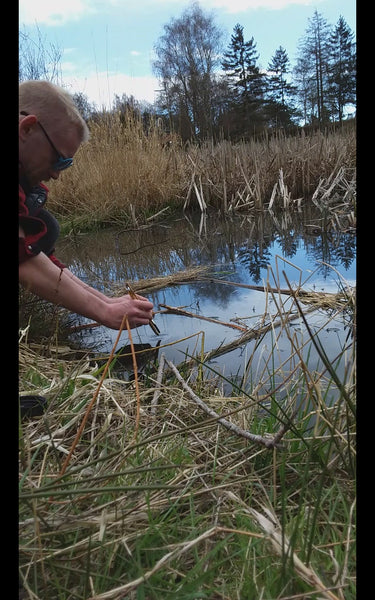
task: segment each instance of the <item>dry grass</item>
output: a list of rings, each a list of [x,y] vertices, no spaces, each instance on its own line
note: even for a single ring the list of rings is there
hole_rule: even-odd
[[[144,587],[149,579],[155,587],[155,576],[160,573],[172,595],[179,589],[174,576],[176,569],[185,579],[198,558],[206,561],[208,570],[214,569],[216,545],[221,544],[237,553],[235,538],[244,538],[259,558],[251,560],[260,588],[266,586],[260,565],[268,563],[280,574],[289,546],[296,555],[301,555],[300,540],[291,545],[276,518],[271,521],[275,534],[262,528],[270,510],[278,512],[285,501],[289,504],[284,517],[288,518],[290,535],[293,530],[293,518],[299,511],[302,480],[295,480],[293,463],[299,461],[298,470],[306,468],[309,461],[308,453],[294,448],[299,442],[292,436],[284,442],[284,454],[269,454],[270,450],[242,441],[192,405],[191,399],[177,383],[163,383],[156,416],[150,413],[150,402],[154,389],[142,389],[139,399],[141,408],[140,430],[134,438],[137,400],[134,389],[127,384],[110,378],[105,381],[67,472],[61,478],[61,467],[74,440],[89,398],[96,390],[98,382],[92,369],[83,362],[75,364],[42,360],[21,347],[22,366],[50,373],[43,391],[53,398],[45,418],[24,426],[21,471],[20,514],[20,560],[26,587],[40,590],[34,598],[59,598],[57,589],[65,590],[65,599],[136,598],[128,593]],[[341,560],[337,579],[316,574],[325,552],[314,536],[313,569],[302,556],[295,564],[293,591],[301,590],[301,581],[308,581],[308,589],[319,591],[322,598],[341,599],[354,596],[342,594],[341,585],[347,588],[353,575],[352,566],[346,571]],[[240,592],[241,582],[236,580],[246,563],[229,555],[221,559],[212,586],[223,591],[208,597],[229,598]],[[227,399],[210,394],[205,401],[218,412],[233,413],[230,421],[241,424],[252,421],[250,403],[242,396]],[[346,561],[352,556],[352,520],[338,527],[347,540]],[[277,473],[283,463],[289,464],[288,498],[281,498],[285,491]],[[332,454],[326,476],[331,479],[342,466],[339,456]],[[333,412],[327,416],[339,444],[344,433]],[[137,548],[144,537],[149,545],[150,558],[139,559]],[[325,522],[332,534],[324,538],[334,554],[337,527]],[[279,560],[266,549],[274,535],[278,543]],[[319,481],[318,463],[310,463],[310,486],[315,476]],[[326,444],[329,438],[326,433],[319,441]],[[221,576],[226,578],[226,585],[220,585]],[[160,598],[156,590],[150,597]],[[64,397],[67,385],[71,393]]]
[[[342,354],[347,364],[345,380],[337,383],[328,366],[319,373],[310,371],[286,317],[278,326],[274,318],[275,345],[269,356],[269,392],[265,397],[257,387],[226,398],[221,394],[221,376],[194,377],[192,369],[180,364],[177,372],[164,368],[137,385],[116,378],[112,372],[100,381],[98,368],[86,359],[66,361],[51,349],[48,358],[20,341],[20,384],[22,393],[41,393],[49,398],[49,407],[43,418],[23,423],[20,435],[20,565],[27,599],[71,600],[208,598],[228,600],[235,598],[327,598],[331,600],[355,599],[355,489],[353,468],[355,453],[355,357]],[[295,368],[291,371],[286,362],[277,373],[282,382],[277,384],[271,368],[281,332],[289,337]],[[79,427],[85,417],[89,416],[65,471],[63,467],[76,440]],[[327,403],[327,391],[333,387],[340,393],[335,404]],[[330,297],[329,309],[343,311],[342,297],[336,297],[336,305]],[[279,317],[285,316],[281,295],[268,291],[279,304]],[[328,303],[317,294],[316,306]],[[96,398],[89,413],[86,408]],[[301,405],[301,397],[310,401]],[[240,432],[250,432],[248,439]]]
[[[354,127],[329,133],[316,132],[310,135],[287,136],[281,133],[275,136],[266,136],[261,140],[233,144],[225,141],[215,144],[208,142],[197,145],[182,145],[175,136],[172,146],[163,146],[163,134],[155,124],[151,124],[147,136],[139,120],[128,117],[123,123],[118,115],[108,115],[107,120],[91,124],[91,141],[82,147],[76,157],[74,168],[51,185],[49,205],[53,213],[81,224],[130,222],[139,223],[168,206],[179,209],[193,208],[204,212],[211,208],[223,213],[234,212],[246,213],[267,207],[297,208],[303,203],[314,202],[322,208],[329,202],[333,205],[341,204],[355,222],[355,190],[356,136]]]
[[[81,217],[87,216],[87,220],[104,222],[135,221],[137,215],[146,213],[150,208],[154,211],[174,203],[179,191],[183,166],[180,157],[163,150],[160,136],[157,128],[151,127],[147,136],[138,120],[129,118],[123,123],[118,115],[108,115],[108,119],[98,124],[91,124],[91,141],[82,147],[76,157],[74,169],[71,169],[67,178],[63,175],[51,190],[50,205],[52,211],[62,216],[71,215]]]

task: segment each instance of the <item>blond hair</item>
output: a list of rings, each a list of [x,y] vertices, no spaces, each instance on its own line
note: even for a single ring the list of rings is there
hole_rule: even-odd
[[[19,112],[24,111],[30,114],[36,115],[46,126],[51,125],[64,128],[65,130],[71,126],[78,132],[81,142],[87,141],[89,137],[89,130],[87,125],[74,102],[72,95],[64,89],[48,81],[36,80],[23,81],[19,85]]]

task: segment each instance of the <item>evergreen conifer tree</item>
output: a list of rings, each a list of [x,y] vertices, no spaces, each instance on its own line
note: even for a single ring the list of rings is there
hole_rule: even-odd
[[[256,63],[259,58],[253,36],[249,41],[245,41],[243,33],[243,26],[237,24],[234,28],[234,32],[231,37],[231,42],[229,48],[223,55],[222,66],[230,83],[230,87],[232,91],[232,109],[236,110],[238,126],[241,123],[242,130],[249,133],[254,132],[264,121],[264,116],[262,112],[264,100],[264,77]]]
[[[256,63],[260,55],[256,52],[256,45],[253,36],[249,41],[245,42],[243,34],[243,26],[237,24],[234,28],[234,32],[231,37],[231,42],[228,50],[223,56],[222,67],[228,77],[234,90],[237,99],[256,99],[262,92],[262,76]]]
[[[290,71],[289,66],[289,59],[286,50],[280,46],[276,51],[272,59],[268,65],[267,92],[268,98],[268,112],[272,125],[286,126],[292,124],[292,117],[295,112],[292,100],[296,92],[296,87],[291,84],[287,79],[287,75]]]
[[[342,122],[345,107],[349,104],[355,104],[356,100],[356,64],[354,35],[341,15],[337,24],[329,39],[329,64],[328,87],[328,95],[332,116]]]

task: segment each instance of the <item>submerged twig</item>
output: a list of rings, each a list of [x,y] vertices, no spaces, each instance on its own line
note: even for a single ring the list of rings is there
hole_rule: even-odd
[[[231,323],[221,321],[210,317],[206,317],[202,315],[186,311],[178,307],[172,307],[165,304],[160,303],[159,306],[165,308],[165,311],[161,311],[161,314],[175,314],[188,317],[196,318],[217,324],[223,325],[231,328],[239,330],[244,332],[248,331],[248,328],[244,327]]]

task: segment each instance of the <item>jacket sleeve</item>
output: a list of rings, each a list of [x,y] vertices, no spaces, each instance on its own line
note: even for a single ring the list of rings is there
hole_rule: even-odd
[[[19,216],[19,223],[25,233],[24,237],[19,236],[19,264],[30,258],[37,255],[42,251],[38,244],[38,239],[47,231],[46,225],[38,219],[32,218],[25,216]]]
[[[54,256],[55,244],[58,238],[60,232],[60,228],[58,222],[47,210],[43,208],[48,190],[42,185],[33,189],[38,190],[40,188],[44,195],[44,201],[40,203],[39,194],[34,192],[26,196],[21,187],[19,187],[19,223],[24,232],[24,237],[19,237],[19,264],[30,258],[37,255],[41,252],[45,253],[55,265],[62,269],[67,267]]]

